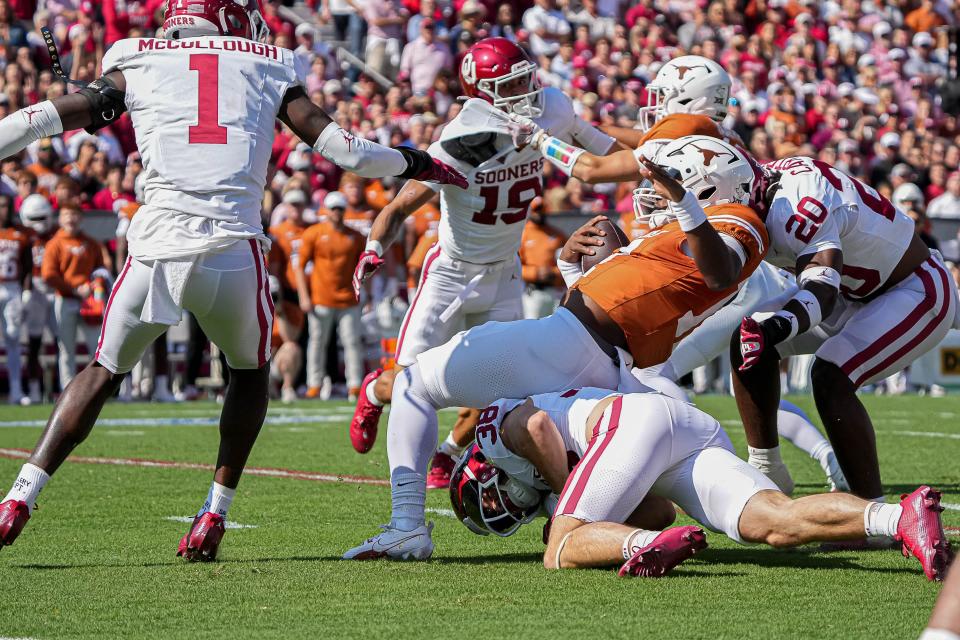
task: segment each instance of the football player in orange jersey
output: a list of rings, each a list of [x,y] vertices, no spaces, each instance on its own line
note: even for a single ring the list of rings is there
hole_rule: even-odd
[[[745,205],[753,192],[754,174],[750,162],[733,147],[715,138],[695,137],[676,140],[663,149],[664,167],[642,158],[641,177],[651,180],[659,195],[669,200],[677,219],[610,257],[579,279],[555,313],[543,319],[487,323],[458,334],[445,344],[419,354],[416,362],[396,377],[387,443],[391,469],[393,518],[383,531],[344,554],[347,559],[398,558],[426,560],[432,553],[431,527],[425,521],[426,471],[437,437],[437,409],[453,406],[483,407],[502,396],[524,397],[538,393],[587,386],[628,391],[646,389],[630,372],[630,365],[649,366],[666,360],[674,343],[737,294],[739,284],[758,266],[766,251],[767,235],[759,216]],[[577,261],[577,256],[566,255],[566,262]],[[698,198],[713,206],[702,208]],[[682,184],[670,175],[684,176]]]
[[[20,337],[23,313],[22,300],[23,290],[29,290],[32,271],[31,244],[31,234],[29,230],[14,224],[13,215],[13,202],[10,196],[3,194],[0,198],[0,327],[2,327],[7,360],[8,381],[10,386],[9,399],[10,404],[20,404],[23,397],[21,374],[22,367],[21,358]]]

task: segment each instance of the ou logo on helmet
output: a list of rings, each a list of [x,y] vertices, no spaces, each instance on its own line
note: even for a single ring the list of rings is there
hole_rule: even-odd
[[[472,54],[468,52],[464,57],[461,64],[461,75],[465,83],[471,85],[475,84],[477,80],[476,69],[476,63]]]

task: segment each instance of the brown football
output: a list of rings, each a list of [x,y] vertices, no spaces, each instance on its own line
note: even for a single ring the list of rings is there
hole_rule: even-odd
[[[601,237],[603,244],[594,248],[596,253],[593,255],[585,255],[581,257],[581,269],[585,273],[594,266],[608,257],[618,249],[629,244],[629,239],[617,224],[609,219],[605,219],[594,225],[606,233],[606,235]]]

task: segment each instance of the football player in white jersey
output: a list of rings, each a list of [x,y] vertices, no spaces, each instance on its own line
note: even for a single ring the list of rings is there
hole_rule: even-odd
[[[426,257],[418,288],[400,329],[395,360],[401,369],[413,364],[418,354],[444,343],[459,331],[490,321],[510,321],[522,318],[523,283],[517,255],[530,202],[542,193],[542,156],[532,148],[517,149],[511,136],[496,129],[482,129],[482,123],[470,119],[472,105],[468,102],[461,114],[444,128],[440,139],[429,148],[431,153],[469,176],[469,188],[441,187],[441,215],[438,241]],[[570,99],[556,88],[540,88],[536,65],[518,45],[504,38],[488,38],[474,45],[464,58],[460,70],[461,83],[467,95],[488,102],[505,114],[525,116],[561,140],[577,143],[598,156],[615,150],[615,141],[575,115]],[[409,181],[395,199],[379,213],[370,234],[368,245],[357,266],[354,282],[359,294],[360,284],[376,270],[387,247],[396,240],[406,218],[436,195],[434,187]],[[365,377],[350,432],[354,449],[364,454],[373,446],[383,405],[391,398],[395,372],[374,372]],[[428,479],[429,488],[447,487],[454,458],[471,439],[476,412],[462,418],[435,455]]]
[[[171,0],[166,10],[162,39],[136,38],[115,42],[102,61],[104,76],[81,91],[20,110],[0,122],[0,158],[19,152],[31,141],[82,127],[92,132],[129,110],[145,172],[145,203],[127,229],[129,256],[111,292],[93,362],[72,381],[60,398],[36,448],[0,507],[0,546],[11,544],[29,519],[39,491],[75,447],[88,435],[101,409],[146,348],[188,309],[225,355],[231,374],[221,418],[221,441],[214,479],[207,499],[177,550],[188,560],[213,560],[224,531],[225,515],[267,409],[271,325],[273,313],[264,254],[268,245],[260,214],[264,186],[277,118],[329,160],[369,178],[393,175],[466,185],[462,175],[421,151],[391,149],[357,138],[338,126],[306,97],[303,73],[292,51],[261,42],[268,32],[255,0]]]
[[[884,536],[894,537],[920,561],[928,580],[942,580],[950,559],[950,545],[941,524],[940,493],[922,485],[896,505],[870,502],[846,493],[826,493],[790,500],[771,480],[737,456],[726,433],[716,420],[688,403],[660,394],[619,394],[604,389],[586,388],[497,402],[481,411],[476,443],[458,463],[451,481],[451,500],[458,517],[475,533],[509,535],[536,514],[545,495],[543,511],[551,520],[543,562],[547,569],[621,566],[620,575],[660,576],[707,545],[700,527],[675,527],[662,532],[637,528],[638,507],[649,491],[669,499],[697,522],[740,543],[763,543],[777,547],[789,547],[816,541],[838,541]],[[569,459],[578,462],[570,469]]]
[[[912,220],[873,189],[825,163],[802,156],[777,160],[764,168],[766,185],[760,192],[771,246],[766,259],[777,265],[795,268],[800,289],[782,308],[744,318],[731,346],[736,398],[750,446],[757,457],[771,456],[766,465],[778,463],[776,409],[780,394],[778,368],[780,358],[796,354],[817,354],[811,373],[814,398],[822,420],[852,492],[867,499],[883,500],[873,426],[856,390],[895,373],[937,345],[960,318],[956,286],[938,251],[929,251],[915,231]]]
[[[658,151],[671,140],[690,135],[704,135],[727,141],[743,150],[743,142],[717,124],[726,116],[731,78],[717,62],[698,56],[681,56],[664,64],[649,88],[655,103],[642,111],[641,130],[605,128],[629,149],[600,157],[540,133],[541,127],[521,116],[515,117],[545,158],[566,174],[589,183],[634,181],[639,177],[640,157],[657,158]],[[794,278],[767,263],[753,272],[734,300],[709,318],[677,346],[668,361],[644,373],[645,382],[657,388],[658,383],[651,375],[666,377],[671,382],[727,351],[730,334],[744,317],[773,303],[777,309],[784,302],[778,297],[797,288]],[[843,475],[830,444],[799,408],[782,400],[778,413],[779,434],[803,450],[821,465],[832,487],[847,488]],[[673,219],[653,189],[645,184],[633,193],[636,218],[652,230]],[[792,493],[793,483],[787,467],[781,462],[766,465],[765,459],[754,461],[774,478],[786,493]],[[560,263],[569,287],[579,270],[564,269]]]

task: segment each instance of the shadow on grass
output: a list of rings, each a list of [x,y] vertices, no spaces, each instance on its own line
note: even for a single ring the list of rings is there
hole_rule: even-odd
[[[846,552],[827,552],[814,548],[799,548],[783,550],[777,550],[770,548],[760,547],[755,549],[751,548],[740,548],[726,549],[708,548],[697,558],[707,564],[752,564],[762,568],[831,569],[844,569],[883,573],[918,573],[922,575],[919,566],[913,561],[904,559],[903,567],[872,567],[861,564],[856,559],[839,555]],[[868,553],[887,553],[900,555],[896,550],[876,550]]]

